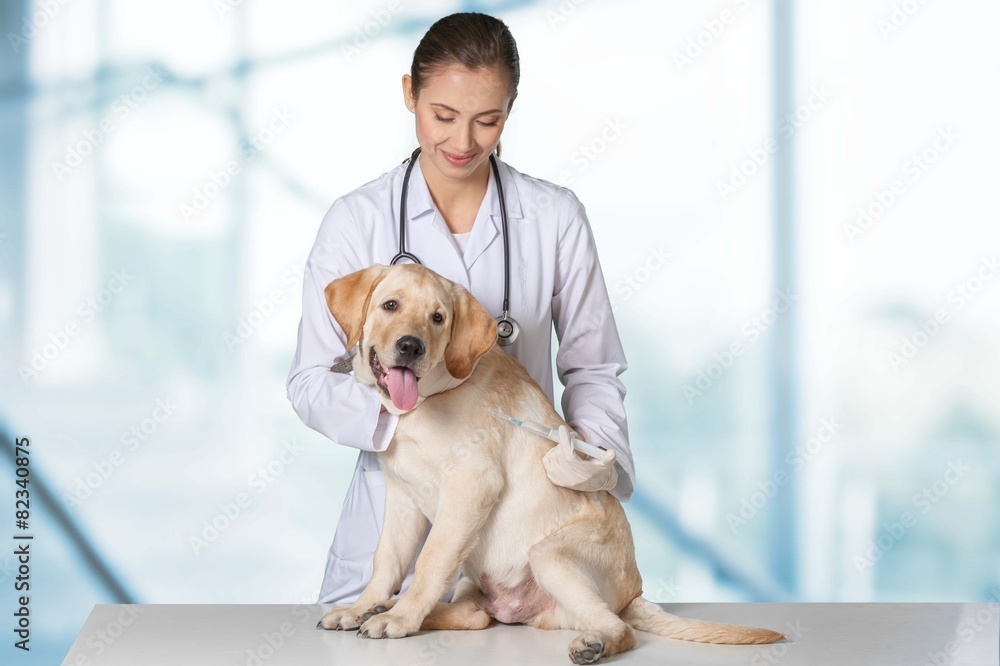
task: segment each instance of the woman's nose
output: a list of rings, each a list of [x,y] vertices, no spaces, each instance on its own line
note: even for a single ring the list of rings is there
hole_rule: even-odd
[[[460,150],[464,153],[470,152],[473,149],[474,145],[472,138],[473,132],[471,126],[462,124],[458,129],[458,132],[455,138],[457,146],[455,146],[456,150]]]

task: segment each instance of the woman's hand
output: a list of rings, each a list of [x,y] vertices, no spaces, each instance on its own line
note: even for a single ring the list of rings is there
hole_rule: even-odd
[[[614,451],[609,450],[603,458],[598,459],[583,456],[573,448],[570,429],[563,424],[559,429],[560,442],[543,456],[543,463],[548,477],[553,484],[580,491],[612,490],[617,484],[618,475],[614,465],[616,457]]]

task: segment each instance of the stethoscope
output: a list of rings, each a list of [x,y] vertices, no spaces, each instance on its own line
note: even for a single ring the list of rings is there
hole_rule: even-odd
[[[497,317],[497,343],[502,346],[507,346],[513,343],[519,334],[519,326],[509,313],[509,250],[506,208],[499,171],[494,155],[491,153],[489,157],[495,180],[500,205],[503,235],[504,255],[504,293],[501,316]],[[401,195],[400,206],[400,214],[399,251],[389,264],[394,265],[401,259],[406,258],[418,264],[422,263],[415,256],[405,250],[405,234],[406,206],[408,190],[408,183],[413,166],[421,149],[418,147],[407,160],[409,164],[405,173]]]

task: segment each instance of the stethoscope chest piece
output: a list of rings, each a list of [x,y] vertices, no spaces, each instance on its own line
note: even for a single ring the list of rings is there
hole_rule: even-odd
[[[501,346],[509,346],[515,341],[519,333],[519,327],[516,321],[506,313],[496,318],[497,324],[497,343]]]

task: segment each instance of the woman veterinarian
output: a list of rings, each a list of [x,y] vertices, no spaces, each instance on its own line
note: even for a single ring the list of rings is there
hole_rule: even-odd
[[[620,375],[627,368],[592,234],[583,206],[570,190],[521,173],[498,160],[500,137],[518,90],[519,62],[515,41],[503,21],[476,12],[448,15],[431,26],[414,52],[410,74],[403,76],[404,102],[416,118],[418,149],[408,161],[335,201],[323,219],[306,264],[298,344],[287,382],[288,398],[304,423],[337,443],[361,450],[329,554],[319,603],[354,603],[371,577],[374,552],[382,526],[385,488],[376,452],[388,448],[398,417],[383,410],[376,388],[356,382],[351,375],[331,371],[331,367],[349,356],[344,332],[329,312],[323,289],[336,278],[376,264],[389,264],[400,250],[400,205],[405,175],[410,167],[404,224],[406,253],[441,275],[466,287],[495,318],[501,316],[506,282],[509,278],[509,313],[520,329],[505,350],[521,362],[552,401],[551,335],[554,324],[560,344],[555,363],[564,389],[562,404],[567,423],[587,441],[615,451],[614,464],[574,455],[565,437],[559,449],[567,455],[546,455],[545,466],[552,483],[580,490],[607,490],[623,502],[630,498],[635,482]],[[413,565],[401,588],[411,585]],[[454,586],[441,601],[451,599]]]

